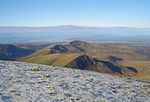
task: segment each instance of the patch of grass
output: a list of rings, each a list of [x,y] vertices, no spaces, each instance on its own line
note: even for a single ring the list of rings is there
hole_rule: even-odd
[[[121,64],[125,66],[130,66],[134,67],[138,70],[138,74],[133,78],[140,80],[150,80],[150,61],[123,61]]]
[[[23,61],[28,62],[41,64],[50,65],[62,67],[68,64],[68,63],[76,58],[82,54],[73,53],[75,54],[58,54],[44,55],[39,55],[33,56],[23,59]]]

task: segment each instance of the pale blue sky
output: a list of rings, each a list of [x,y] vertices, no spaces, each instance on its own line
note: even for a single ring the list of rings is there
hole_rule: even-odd
[[[142,27],[150,27],[150,0],[0,0],[0,26],[47,26],[66,25],[70,25],[89,26],[121,26]]]

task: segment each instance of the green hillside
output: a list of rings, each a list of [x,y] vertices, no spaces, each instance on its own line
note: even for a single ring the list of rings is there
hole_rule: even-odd
[[[113,74],[117,74],[127,76],[134,76],[134,78],[139,79],[150,80],[150,74],[149,76],[150,68],[150,63],[149,65],[150,59],[149,55],[150,49],[150,48],[145,46],[137,46],[122,44],[98,44],[90,43],[82,41],[71,41],[73,42],[68,42],[60,44],[53,45],[38,51],[35,53],[22,59],[22,61],[23,61],[42,64],[49,65],[64,67],[74,68],[79,69],[93,70],[94,71],[108,73]]]
[[[112,63],[108,61],[100,60],[96,58],[94,58],[94,56],[87,54],[90,52],[94,49],[95,46],[89,43],[80,41],[74,41],[70,43],[61,44],[63,45],[58,45],[48,46],[48,47],[38,51],[35,53],[20,60],[22,61],[35,63],[49,65],[57,66],[62,67],[73,68],[80,69],[91,70],[104,73],[116,74],[121,75],[128,76],[132,76],[136,74],[138,72],[134,72],[130,70],[129,70],[125,67],[120,66],[116,63]]]

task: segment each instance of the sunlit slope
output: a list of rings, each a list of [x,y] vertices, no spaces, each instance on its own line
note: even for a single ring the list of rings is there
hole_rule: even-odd
[[[51,46],[48,47],[37,52],[32,55],[22,59],[22,61],[35,63],[49,65],[59,66],[62,67],[66,65],[71,61],[78,57],[79,56],[81,55],[76,53],[72,54],[48,54],[49,50],[50,50]]]
[[[25,58],[24,61],[29,62],[41,64],[50,65],[58,66],[62,67],[66,65],[71,61],[80,55],[81,54],[54,54],[50,55],[40,55],[32,57]]]
[[[58,66],[65,67],[71,66],[72,67],[77,66],[76,69],[78,66],[78,65],[81,59],[83,59],[79,56],[86,54],[85,55],[89,56],[84,60],[87,62],[88,57],[90,58],[94,58],[98,59],[100,64],[93,64],[89,63],[90,67],[88,68],[86,69],[90,69],[94,70],[98,71],[102,72],[103,68],[109,68],[111,67],[107,67],[107,65],[99,61],[108,61],[107,63],[114,65],[121,68],[121,72],[123,72],[124,68],[131,67],[135,68],[136,69],[138,73],[136,74],[135,78],[140,79],[144,79],[149,80],[150,78],[150,74],[149,76],[150,71],[150,67],[149,69],[150,63],[150,56],[149,54],[150,48],[141,46],[137,46],[122,44],[97,44],[89,43],[82,41],[74,41],[72,42],[67,42],[62,44],[50,46],[41,50],[38,51],[30,56],[27,57],[21,60],[23,61],[42,64]],[[126,76],[133,76],[134,73],[129,73],[132,71],[127,71],[123,74]],[[97,68],[97,66],[102,65],[104,65],[104,67],[102,67],[102,70]],[[105,71],[111,73],[112,70],[111,68],[111,71]],[[78,57],[80,60],[76,60]],[[90,68],[92,65],[94,66],[91,68]],[[94,61],[94,63],[98,63],[96,62]],[[90,62],[93,61],[92,59]]]
[[[125,66],[130,66],[134,67],[139,71],[137,75],[136,74],[135,78],[138,79],[150,80],[150,61],[124,61],[120,63]]]
[[[122,58],[125,60],[145,60],[149,59],[150,61],[150,53],[147,52],[150,51],[150,48],[136,46],[124,44],[98,44],[90,43],[83,41],[71,41],[73,42],[69,42],[64,44],[56,45],[53,47],[52,48],[50,52],[53,53],[83,53],[88,55],[89,56],[90,56],[102,59],[106,59],[110,56],[114,56]]]

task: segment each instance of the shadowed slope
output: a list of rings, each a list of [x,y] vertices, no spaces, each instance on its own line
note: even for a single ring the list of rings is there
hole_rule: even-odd
[[[25,48],[19,47],[12,45],[0,45],[0,59],[3,60],[12,60],[26,56],[31,54],[36,51],[33,51],[35,50]]]

